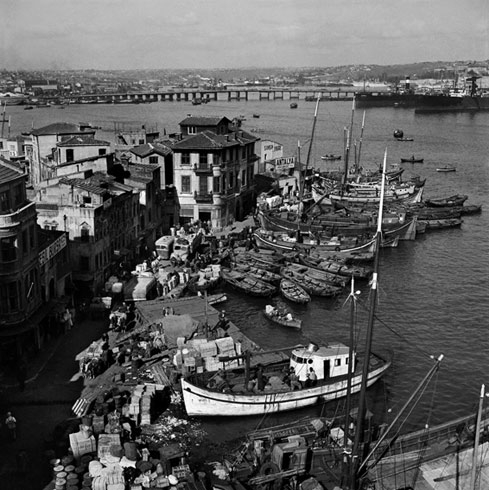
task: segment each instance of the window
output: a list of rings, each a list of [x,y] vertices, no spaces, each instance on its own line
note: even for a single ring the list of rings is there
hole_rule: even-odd
[[[145,144],[145,139],[139,139],[139,144],[141,145]]]
[[[190,165],[191,161],[190,160],[190,153],[186,152],[183,152],[181,155],[181,164],[184,165]]]
[[[336,367],[342,366],[341,365],[341,360],[340,358],[336,358],[334,361],[335,368]]]
[[[17,185],[14,189],[14,206],[19,206],[23,203],[24,199],[23,194],[23,189],[22,185]]]
[[[213,192],[216,193],[220,193],[220,177],[214,177],[213,182]]]
[[[74,159],[74,150],[72,149],[66,149],[66,161],[68,162],[72,162]]]
[[[25,255],[28,251],[28,234],[27,230],[23,230],[22,233],[22,253]]]
[[[229,188],[232,188],[234,185],[234,172],[229,172]]]
[[[10,202],[10,198],[9,191],[2,191],[4,192],[0,192],[0,211],[6,212],[10,211],[11,207]]]
[[[191,191],[191,183],[190,176],[182,176],[181,179],[181,188],[183,193],[190,193]]]
[[[152,164],[157,164],[159,163],[158,158],[158,156],[150,156],[149,159],[149,163]]]
[[[202,195],[206,195],[208,192],[208,181],[207,177],[200,177],[199,182],[199,193]]]
[[[246,170],[242,170],[241,173],[241,185],[244,186],[246,185]]]
[[[199,156],[199,166],[202,168],[206,168],[208,163],[207,154],[205,153],[200,153]]]
[[[107,149],[105,148],[99,148],[98,153],[99,156],[106,155]]]
[[[88,227],[82,227],[81,230],[81,241],[84,242],[89,242],[90,235],[90,231]]]
[[[194,126],[189,126],[188,129],[188,134],[197,134],[197,128]]]
[[[92,202],[92,200],[91,196],[83,196],[83,203],[86,204],[91,204]]]
[[[80,256],[80,270],[83,271],[88,271],[89,269],[90,264],[89,257],[87,256]]]
[[[17,282],[12,282],[7,285],[8,303],[10,310],[17,310],[19,306],[19,301],[18,287]]]
[[[16,237],[8,237],[0,239],[0,244],[1,258],[2,262],[8,262],[16,260],[17,256],[16,249]]]

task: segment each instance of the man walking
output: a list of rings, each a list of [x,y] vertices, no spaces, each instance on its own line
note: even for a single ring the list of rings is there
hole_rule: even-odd
[[[17,436],[16,431],[16,426],[17,422],[15,418],[12,414],[11,412],[7,412],[7,417],[5,421],[5,425],[6,425],[10,440],[15,441]]]

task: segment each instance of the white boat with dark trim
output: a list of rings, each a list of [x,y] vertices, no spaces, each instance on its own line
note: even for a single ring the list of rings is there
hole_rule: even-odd
[[[182,392],[186,410],[189,416],[240,416],[259,415],[293,410],[323,402],[334,400],[346,396],[348,380],[348,361],[350,354],[350,348],[340,342],[319,347],[314,344],[294,348],[288,360],[266,364],[266,353],[257,352],[260,362],[252,367],[256,371],[254,377],[250,377],[250,367],[211,373],[199,373],[181,380]],[[390,361],[371,353],[369,361],[367,385],[369,386],[378,381],[390,366]],[[353,375],[351,381],[351,393],[360,391],[362,380],[363,360],[353,355]],[[247,358],[246,354],[232,358],[219,358],[224,363],[241,358]],[[314,381],[310,380],[312,372],[318,378]],[[249,356],[245,365],[251,365]]]

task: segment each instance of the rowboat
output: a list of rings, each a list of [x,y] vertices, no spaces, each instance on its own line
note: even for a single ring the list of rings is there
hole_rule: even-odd
[[[247,274],[229,270],[222,270],[223,277],[227,284],[228,284],[235,289],[250,295],[255,296],[266,297],[271,296],[276,293],[277,289],[276,287],[266,282],[260,280]]]
[[[401,158],[401,163],[423,163],[425,159],[421,158],[416,158],[413,156],[409,158]]]
[[[262,281],[270,283],[278,283],[281,279],[281,275],[277,273],[272,272],[268,270],[260,268],[250,265],[246,265],[242,263],[238,263],[233,269],[234,270],[241,273],[250,275]]]
[[[452,166],[445,166],[441,167],[437,167],[436,170],[438,172],[455,172],[456,170],[456,168]]]
[[[284,326],[296,329],[301,329],[302,325],[302,320],[293,317],[291,313],[278,308],[271,305],[267,305],[263,313],[268,319],[274,323]]]
[[[446,198],[434,199],[426,199],[425,202],[428,207],[439,207],[458,206],[462,206],[464,202],[468,199],[467,195],[457,194]]]
[[[294,263],[287,263],[281,270],[281,274],[283,277],[296,278],[302,278],[306,277],[317,280],[319,283],[323,283],[329,285],[333,285],[343,287],[350,282],[350,278],[336,274],[336,273],[309,267],[306,265]]]
[[[291,280],[289,279],[283,278],[280,283],[280,291],[283,296],[290,301],[301,304],[307,303],[311,301],[310,295],[300,286]]]
[[[321,158],[324,161],[334,161],[341,160],[341,156],[332,154],[328,154],[321,156]]]
[[[371,268],[369,267],[350,265],[330,259],[326,259],[318,255],[312,254],[307,255],[301,252],[298,256],[299,262],[309,267],[341,275],[346,277],[367,278],[371,275]]]

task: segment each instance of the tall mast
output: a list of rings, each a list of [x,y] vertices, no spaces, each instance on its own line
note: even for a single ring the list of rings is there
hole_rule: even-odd
[[[384,155],[380,200],[377,229],[375,237],[375,251],[374,270],[371,281],[370,305],[366,338],[365,350],[360,394],[358,410],[358,417],[354,443],[352,453],[353,455],[351,481],[351,488],[356,490],[357,478],[357,469],[360,463],[359,456],[359,450],[364,438],[364,422],[366,410],[366,393],[369,368],[369,363],[371,352],[375,314],[375,309],[377,298],[379,261],[382,233],[383,204],[384,200],[387,148]]]
[[[307,172],[311,154],[314,136],[317,119],[317,116],[320,99],[320,95],[318,95],[315,110],[311,135],[308,151],[306,159],[306,163],[304,173],[304,178],[302,178],[302,165],[299,160],[299,166],[300,190],[298,208],[298,214],[297,235],[297,239],[300,240],[300,209],[303,205],[304,186],[304,182]],[[300,154],[300,144],[298,144],[298,154]]]
[[[485,386],[486,385],[482,384],[480,393],[479,406],[477,417],[477,421],[475,433],[475,438],[473,452],[473,459],[471,473],[471,490],[476,490],[477,465],[478,461],[478,450],[480,434],[480,430],[482,411],[483,404],[485,393]]]
[[[356,167],[357,175],[359,172],[360,163],[361,155],[361,151],[363,139],[363,135],[365,123],[366,110],[365,112],[364,110],[363,114],[361,132],[359,142],[357,163]]]
[[[354,117],[355,105],[355,97],[353,97],[352,108],[351,116],[350,127],[348,131],[346,142],[346,146],[344,164],[344,169],[343,184],[346,184],[348,176],[348,172],[349,156],[351,144]]]

